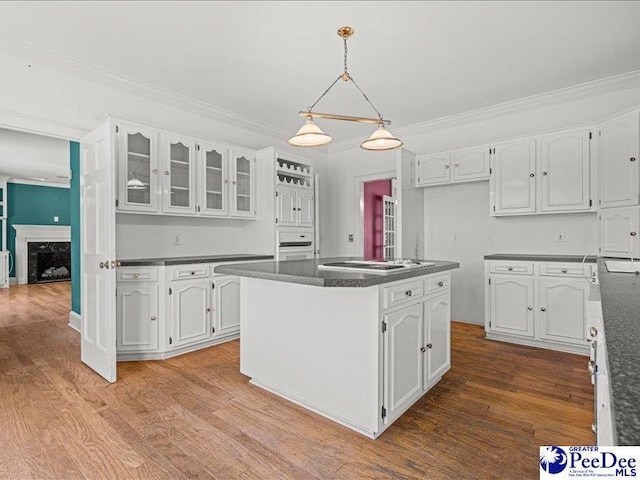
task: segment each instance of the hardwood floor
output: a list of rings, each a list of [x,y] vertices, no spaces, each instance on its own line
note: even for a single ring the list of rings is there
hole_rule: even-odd
[[[248,379],[239,373],[239,343],[235,341],[165,361],[119,363],[119,382],[109,385],[79,361],[79,335],[67,326],[69,295],[67,283],[13,288],[0,294],[0,478],[115,478],[119,479],[242,478],[268,479],[347,478],[509,479],[538,478],[538,445],[592,444],[592,392],[585,357],[486,341],[481,327],[453,322],[452,369],[441,382],[375,441],[369,439],[249,384]]]

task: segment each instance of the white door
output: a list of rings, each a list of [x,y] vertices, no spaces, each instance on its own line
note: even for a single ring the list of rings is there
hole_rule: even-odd
[[[134,284],[119,284],[117,290],[117,352],[136,351],[156,351],[159,345],[158,314],[158,282],[139,282]]]
[[[533,278],[528,278],[512,276],[490,276],[490,319],[489,330],[498,333],[504,333],[529,337],[533,337],[534,301],[534,283]]]
[[[535,139],[529,139],[500,144],[495,146],[493,164],[494,171],[491,180],[492,214],[511,214],[532,213],[536,211],[536,164]]]
[[[283,227],[292,226],[296,226],[297,214],[297,194],[295,190],[288,187],[280,186],[277,191],[277,214],[278,226]]]
[[[587,129],[542,137],[540,141],[540,160],[538,168],[538,179],[540,206],[540,210],[544,212],[563,211],[581,211],[590,209],[590,133]]]
[[[453,171],[452,176],[452,181],[466,181],[488,179],[489,175],[491,150],[489,146],[482,146],[473,148],[465,149],[452,152]]]
[[[539,320],[538,323],[540,330],[539,334],[541,339],[581,345],[587,345],[585,324],[586,318],[586,305],[591,285],[584,279],[540,279],[539,284],[536,311]]]
[[[232,171],[231,193],[232,205],[231,215],[238,217],[247,217],[251,218],[256,216],[255,197],[255,155],[245,151],[234,150],[231,155]]]
[[[384,423],[391,423],[412,404],[416,396],[422,394],[423,357],[422,347],[423,335],[423,323],[422,304],[417,304],[384,316],[387,330],[384,335],[384,389],[385,393],[384,404],[387,411]]]
[[[240,327],[240,279],[237,277],[222,276],[213,278],[215,300],[213,304],[215,309],[214,332],[214,336],[224,336],[239,333]]]
[[[304,227],[313,227],[314,211],[313,190],[299,190],[297,194],[297,226]]]
[[[192,215],[196,213],[195,196],[196,145],[194,140],[163,133],[163,149],[162,153],[164,166],[163,175],[163,212]]]
[[[125,124],[121,124],[117,127],[118,133],[118,210],[154,213],[158,213],[158,170],[157,139],[158,135],[156,131]]]
[[[450,367],[450,293],[447,292],[427,300],[424,304],[425,330],[425,340],[424,344],[426,348],[423,388],[427,389],[429,385],[440,378]]]
[[[396,198],[384,195],[383,198],[383,237],[384,259],[387,260],[396,258],[396,245],[397,241],[396,226],[397,225],[396,218]]]
[[[600,244],[599,251],[603,256],[620,257],[633,257],[637,259],[640,253],[639,243],[640,215],[640,209],[636,207],[625,208],[605,209],[601,210],[598,217],[599,239]]]
[[[170,341],[171,348],[176,348],[208,339],[212,332],[211,322],[212,314],[210,289],[212,285],[208,278],[198,280],[191,280],[175,281],[171,283],[171,291],[172,335]]]
[[[203,142],[198,145],[198,185],[199,189],[197,210],[200,215],[209,216],[228,216],[228,210],[228,153],[227,149],[216,145]]]
[[[449,182],[451,178],[450,161],[450,153],[447,152],[439,154],[434,154],[418,157],[416,163],[416,173],[417,185],[424,185],[444,183]]]
[[[603,208],[635,205],[639,203],[639,192],[640,132],[639,117],[637,113],[622,116],[605,123],[599,127],[598,138],[598,154],[599,206]]]
[[[111,124],[107,122],[82,139],[81,146],[80,184],[81,240],[80,244],[82,268],[81,287],[82,320],[81,325],[81,360],[110,382],[116,382],[116,277],[114,268],[116,255],[115,220],[115,196],[116,186],[114,152],[115,145],[114,138],[110,130]]]

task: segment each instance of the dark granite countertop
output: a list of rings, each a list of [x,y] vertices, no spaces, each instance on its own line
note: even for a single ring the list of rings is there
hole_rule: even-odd
[[[551,262],[583,262],[584,255],[557,255],[535,254],[492,254],[483,256],[485,260],[501,260],[524,261]],[[596,263],[597,259],[596,255],[587,255],[584,263]]]
[[[229,262],[242,261],[267,260],[271,260],[275,257],[272,255],[246,254],[228,254],[226,255],[216,255],[200,256],[178,257],[150,258],[140,259],[125,259],[119,260],[122,266],[164,266],[194,264],[207,263]]]
[[[459,264],[454,262],[430,260],[419,260],[425,262],[433,262],[434,266],[417,267],[383,274],[372,274],[318,269],[319,264],[349,260],[363,260],[362,258],[352,257],[342,257],[338,258],[324,258],[312,260],[299,260],[276,262],[265,262],[250,264],[239,264],[219,266],[215,267],[214,272],[238,276],[325,287],[367,287],[400,280],[459,268]]]
[[[599,283],[609,368],[615,429],[618,445],[640,445],[640,276],[628,273],[609,273],[604,262],[609,259],[598,259]]]

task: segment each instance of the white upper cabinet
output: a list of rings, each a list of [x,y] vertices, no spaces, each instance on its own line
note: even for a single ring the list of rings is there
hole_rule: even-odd
[[[195,198],[195,172],[196,168],[195,153],[195,140],[169,134],[163,134],[162,154],[163,158],[163,212],[168,213],[196,214]]]
[[[232,170],[231,181],[231,216],[240,217],[247,217],[251,218],[256,216],[255,199],[256,190],[255,187],[255,155],[251,152],[238,149],[234,149],[231,153],[231,166]]]
[[[449,152],[421,156],[416,159],[416,177],[417,185],[425,185],[446,183],[450,181],[451,177],[451,156]]]
[[[491,148],[488,146],[477,147],[454,151],[451,153],[452,157],[452,181],[457,182],[488,179],[490,174],[490,155]]]
[[[198,145],[198,202],[197,210],[200,215],[209,216],[228,216],[228,186],[229,182],[228,167],[228,151],[226,148],[213,144],[201,141]]]
[[[157,152],[158,138],[158,133],[153,130],[126,124],[119,124],[117,128],[118,156],[118,209],[124,211],[141,211],[153,213],[158,212],[158,156]]]
[[[505,214],[513,214],[536,213],[536,139],[522,139],[495,145],[493,161],[493,174],[491,178],[491,186],[492,214],[496,215]]]
[[[638,205],[640,200],[639,191],[640,134],[639,113],[633,113],[618,117],[600,125],[598,133],[598,145],[599,207],[603,208]]]
[[[277,225],[280,227],[313,227],[314,223],[314,199],[313,190],[307,188],[291,187],[280,185],[277,189]]]
[[[538,175],[537,183],[540,202],[539,209],[542,212],[592,210],[592,202],[590,196],[590,133],[588,129],[568,132],[540,137],[539,150]]]
[[[637,259],[640,253],[639,243],[640,215],[640,209],[637,207],[629,207],[625,208],[604,209],[600,212],[598,217],[599,239],[600,239],[599,252],[602,256],[619,257],[632,257]]]

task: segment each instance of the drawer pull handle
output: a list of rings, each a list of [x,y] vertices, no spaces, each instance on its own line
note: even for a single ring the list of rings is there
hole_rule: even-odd
[[[158,318],[155,316],[151,316],[150,320],[153,321],[154,321]]]
[[[405,295],[409,297],[413,296],[412,295],[412,291],[410,290],[409,290],[405,292]]]
[[[507,267],[508,271],[512,271],[513,269],[513,267],[509,266]]]
[[[438,284],[440,287],[444,286],[444,282],[442,281],[441,280]]]
[[[596,338],[598,333],[598,331],[596,327],[592,326],[591,328],[590,326],[590,335],[592,338]]]
[[[561,271],[561,272],[566,274],[568,271],[566,268],[563,268]]]
[[[595,375],[597,372],[597,366],[594,361],[590,360],[588,363],[588,370],[591,375]]]

